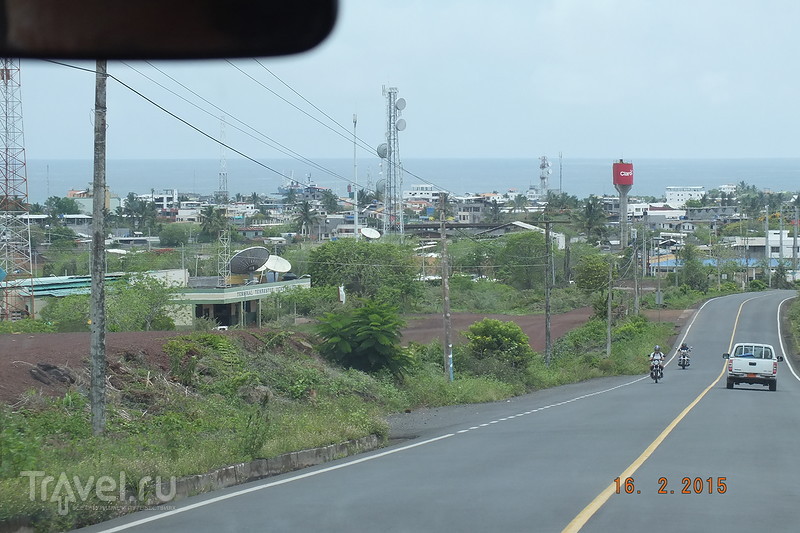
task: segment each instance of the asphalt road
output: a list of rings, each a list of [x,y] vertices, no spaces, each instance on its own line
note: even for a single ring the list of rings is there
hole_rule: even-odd
[[[378,451],[179,502],[173,511],[139,513],[86,529],[90,531],[174,531],[347,532],[360,531],[413,532],[473,531],[532,532],[584,531],[588,532],[797,531],[799,490],[796,458],[800,408],[800,384],[786,363],[780,363],[777,393],[764,387],[743,385],[729,391],[720,377],[725,364],[721,356],[734,342],[748,340],[772,343],[780,351],[777,314],[779,302],[797,294],[794,290],[728,296],[706,303],[684,329],[687,342],[694,347],[691,367],[681,371],[671,359],[662,382],[655,384],[647,376],[606,378],[539,392],[499,403],[432,411],[424,423],[405,429],[416,437]],[[620,477],[620,494],[616,494],[614,479]]]

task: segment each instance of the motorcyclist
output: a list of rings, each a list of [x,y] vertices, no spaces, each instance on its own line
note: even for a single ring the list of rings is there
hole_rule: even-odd
[[[678,363],[681,368],[684,368],[690,364],[690,360],[689,356],[691,348],[686,342],[682,342],[679,349],[678,353],[680,357],[679,358]]]
[[[663,376],[664,362],[665,358],[666,358],[665,354],[661,350],[660,345],[656,345],[653,351],[649,357],[652,364],[658,364]]]

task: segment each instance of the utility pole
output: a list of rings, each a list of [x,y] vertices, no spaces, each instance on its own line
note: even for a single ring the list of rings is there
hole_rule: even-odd
[[[609,259],[608,284],[607,311],[607,336],[606,357],[610,357],[611,353],[611,331],[612,309],[612,282],[613,261]]]
[[[638,264],[638,257],[639,253],[638,248],[634,245],[633,251],[633,255],[632,259],[633,263],[634,287],[634,314],[639,315],[640,308],[639,291]]]
[[[356,133],[357,121],[357,115],[353,113],[353,150],[354,154],[353,161],[353,174],[355,186],[354,197],[354,232],[356,241],[360,240],[359,229],[359,205],[358,196],[359,192],[358,187],[357,159],[356,150],[356,141],[357,137]]]
[[[105,219],[104,214],[106,191],[106,101],[107,69],[106,60],[97,60],[96,65],[96,84],[94,138],[93,212],[93,224],[90,315],[91,321],[91,374],[90,397],[93,435],[105,433],[105,405],[106,352],[105,335],[106,322],[105,311],[104,269],[105,247]]]
[[[793,280],[797,280],[798,256],[798,226],[800,223],[799,215],[798,213],[799,209],[796,204],[794,208],[793,233]]]
[[[545,294],[545,362],[547,367],[550,363],[552,349],[551,338],[551,310],[550,306],[551,292],[551,264],[552,260],[550,231],[551,221],[545,221],[545,241],[546,257],[544,282]]]
[[[444,197],[442,195],[441,200],[440,225],[440,230],[442,245],[442,251],[441,262],[442,268],[441,275],[443,295],[443,314],[444,336],[443,344],[444,364],[445,371],[448,376],[450,381],[453,381],[452,330],[451,323],[450,302],[449,279],[449,265],[447,247],[446,220]]]
[[[766,266],[767,271],[768,287],[771,287],[772,274],[771,269],[771,249],[769,239],[769,207],[768,203],[765,207],[765,244]]]
[[[784,244],[783,240],[784,224],[783,208],[782,205],[779,214],[779,263],[782,267],[784,263],[784,252],[783,248]]]

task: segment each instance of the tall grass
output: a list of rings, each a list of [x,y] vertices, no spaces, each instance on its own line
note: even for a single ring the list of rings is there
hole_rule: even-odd
[[[464,346],[456,346],[456,378],[452,383],[444,373],[441,344],[411,345],[415,366],[400,379],[383,372],[375,375],[330,366],[306,348],[312,340],[304,341],[297,334],[259,333],[242,345],[223,335],[202,332],[172,339],[165,347],[172,360],[172,374],[154,379],[152,370],[136,361],[117,361],[109,395],[107,434],[92,437],[88,401],[80,387],[61,398],[49,399],[30,393],[13,408],[0,409],[0,521],[23,515],[33,518],[40,531],[70,529],[105,520],[124,511],[101,502],[90,510],[58,515],[58,502],[29,499],[29,479],[20,477],[22,470],[38,470],[57,477],[61,473],[84,480],[124,472],[133,492],[139,479],[197,474],[242,461],[340,442],[372,434],[385,438],[389,432],[383,415],[408,409],[501,400],[528,391],[607,375],[644,372],[650,345],[666,341],[672,326],[639,321],[628,321],[615,328],[611,358],[604,357],[605,327],[594,321],[559,340],[549,367],[538,353],[522,368],[505,368],[485,358],[469,372]],[[79,376],[79,386],[85,386],[88,376]]]

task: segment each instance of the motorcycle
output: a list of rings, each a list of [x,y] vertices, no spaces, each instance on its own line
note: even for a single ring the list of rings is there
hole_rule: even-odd
[[[683,369],[690,365],[689,349],[680,349],[679,354],[678,365]]]
[[[652,362],[650,368],[650,377],[655,381],[653,382],[658,383],[658,380],[663,378],[663,370],[657,362]]]

